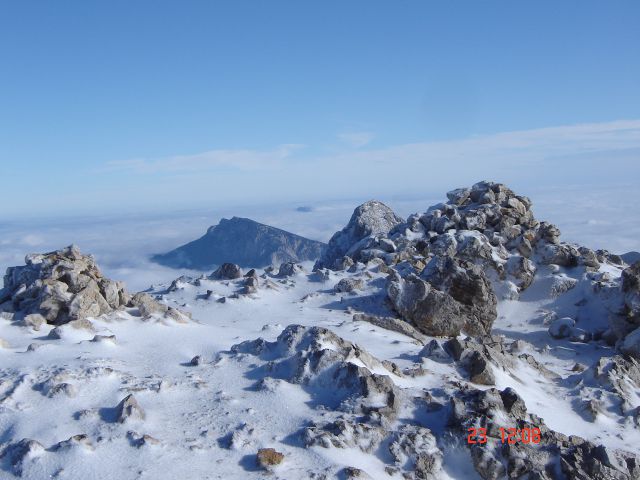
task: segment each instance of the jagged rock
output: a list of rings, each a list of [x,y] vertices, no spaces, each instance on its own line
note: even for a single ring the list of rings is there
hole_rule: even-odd
[[[464,360],[465,366],[469,373],[470,379],[472,382],[485,385],[495,385],[495,378],[490,365],[486,358],[478,351],[472,351]]]
[[[620,346],[620,351],[625,354],[633,357],[640,360],[640,327],[630,333],[625,337]]]
[[[553,264],[565,267],[574,267],[579,264],[580,254],[575,247],[565,244],[546,244],[540,248],[541,259],[540,259],[541,263],[548,265]]]
[[[457,336],[463,328],[467,333],[481,335],[489,333],[494,320],[497,316],[497,299],[489,281],[480,267],[451,257],[433,257],[419,278],[412,273],[403,278],[396,271],[388,277],[387,294],[397,312],[426,334],[437,336]]]
[[[268,469],[274,466],[281,464],[284,459],[284,454],[281,453],[272,448],[263,448],[258,450],[257,457],[257,461],[259,466],[265,469]]]
[[[421,343],[425,343],[425,336],[422,334],[411,325],[404,321],[393,317],[382,317],[360,313],[353,314],[353,321],[364,321],[385,329],[397,332],[413,338]]]
[[[116,407],[116,418],[119,423],[124,423],[131,419],[136,420],[145,420],[145,413],[141,406],[138,403],[134,396],[131,394],[125,397]]]
[[[66,440],[59,442],[51,447],[51,450],[56,451],[65,450],[76,447],[81,447],[87,450],[93,451],[95,448],[92,443],[88,435],[84,434],[73,435],[73,436]]]
[[[345,480],[372,480],[372,477],[362,469],[349,466],[351,467],[346,467],[342,469],[340,473]]]
[[[258,289],[259,285],[259,281],[257,276],[249,276],[244,279],[244,284],[241,293],[246,295],[256,293]]]
[[[335,421],[323,424],[318,424],[314,423],[304,429],[303,437],[305,446],[309,447],[314,446],[319,446],[325,448],[351,448],[355,447],[366,453],[371,453],[376,449],[384,438],[386,432],[381,426],[341,419]]]
[[[152,261],[174,268],[191,268],[206,270],[226,262],[231,262],[244,267],[263,267],[269,265],[277,265],[284,262],[300,262],[318,259],[326,247],[324,243],[308,239],[292,233],[245,218],[234,217],[230,219],[221,219],[218,225],[210,227],[204,236],[164,254],[154,255]]]
[[[581,246],[577,248],[580,255],[579,260],[579,264],[589,267],[596,270],[600,268],[600,264],[598,260],[597,255],[594,251],[586,247]]]
[[[390,274],[387,286],[387,294],[395,310],[405,319],[410,322],[427,335],[440,336],[455,336],[459,334],[465,325],[465,320],[461,311],[461,305],[449,295],[434,288],[428,283],[413,274],[403,278],[395,271]]]
[[[361,205],[355,209],[348,224],[339,232],[335,233],[330,240],[326,250],[316,264],[314,270],[321,268],[329,268],[335,270],[342,269],[344,265],[343,257],[347,256],[357,261],[359,252],[369,246],[367,242],[373,237],[380,235],[385,235],[394,227],[404,222],[390,208],[381,202],[372,200]]]
[[[275,342],[267,342],[262,339],[247,341],[231,347],[231,354],[252,354],[270,360],[269,375],[274,378],[284,379],[290,382],[306,385],[310,391],[324,392],[318,400],[328,407],[351,412],[373,412],[385,416],[393,416],[397,413],[399,393],[389,376],[372,373],[373,370],[387,370],[384,364],[356,345],[343,339],[327,329],[318,327],[305,327],[298,325],[290,325],[280,334]],[[351,358],[359,364],[352,363]]]
[[[507,272],[518,280],[517,286],[520,292],[526,290],[531,284],[534,278],[536,271],[535,264],[530,260],[522,256],[511,256],[507,263]]]
[[[305,271],[302,266],[293,262],[287,262],[281,264],[278,271],[277,277],[284,278],[296,275]]]
[[[640,326],[640,260],[631,266],[622,271],[622,284],[621,286],[624,297],[624,313],[630,323]]]
[[[73,398],[77,396],[77,390],[75,386],[71,384],[67,383],[61,383],[54,385],[48,390],[47,395],[49,397],[54,397],[63,394],[70,398]]]
[[[426,357],[431,359],[437,361],[441,362],[450,361],[450,355],[446,352],[442,346],[437,340],[433,339],[417,354],[421,357]]]
[[[82,255],[75,245],[64,249],[44,254],[26,255],[25,265],[8,268],[4,280],[4,287],[0,292],[0,304],[6,305],[10,301],[10,308],[16,312],[21,311],[27,318],[32,314],[39,314],[49,323],[58,325],[88,317],[95,317],[122,307],[127,304],[129,297],[121,282],[114,282],[104,277],[91,256]]]
[[[241,278],[243,275],[242,270],[237,264],[229,263],[223,263],[220,267],[213,272],[209,277],[209,279],[224,280],[231,280]]]
[[[360,290],[364,287],[364,283],[362,279],[352,278],[342,278],[334,287],[334,292],[339,293],[350,293],[356,290]]]
[[[412,425],[403,425],[392,436],[389,445],[389,450],[394,460],[396,467],[407,470],[411,473],[405,473],[404,478],[411,479],[415,479],[436,480],[441,472],[442,460],[443,455],[437,445],[436,439],[429,429],[423,427]]]
[[[200,355],[196,355],[190,360],[189,364],[192,366],[198,366],[202,364],[204,359]]]
[[[578,280],[564,275],[556,275],[553,280],[550,292],[551,298],[556,298],[572,289],[576,287],[578,283]]]
[[[449,425],[454,431],[467,433],[468,427],[485,428],[488,440],[486,444],[472,444],[468,445],[475,468],[483,479],[512,478],[531,478],[546,479],[555,478],[548,466],[559,462],[563,473],[568,478],[601,480],[638,478],[640,474],[640,457],[630,453],[611,450],[576,437],[569,437],[549,429],[538,416],[528,414],[525,403],[513,389],[498,390],[493,387],[487,390],[461,389],[451,399],[451,404]],[[541,436],[539,444],[528,444],[517,442],[513,444],[502,444],[499,428],[515,428],[539,428]]]
[[[159,302],[150,295],[143,292],[135,294],[129,301],[128,306],[137,308],[139,315],[145,319],[148,319],[156,315],[171,319],[180,323],[185,323],[190,318],[190,314],[181,311],[173,307],[170,307]]]

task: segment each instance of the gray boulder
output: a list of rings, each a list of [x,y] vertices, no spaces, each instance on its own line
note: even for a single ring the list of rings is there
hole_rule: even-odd
[[[624,296],[625,308],[625,314],[632,323],[640,325],[640,261],[639,261],[622,271],[622,291]]]
[[[350,293],[356,290],[360,290],[364,287],[364,283],[362,279],[352,278],[342,278],[334,287],[334,292],[339,293]]]
[[[327,249],[315,265],[314,270],[321,268],[339,269],[343,263],[343,257],[348,256],[357,261],[359,252],[367,248],[370,237],[385,236],[393,227],[403,223],[403,219],[398,216],[387,206],[379,201],[371,200],[361,205],[355,209],[348,224],[340,231],[335,233],[330,240]],[[383,248],[387,250],[392,248],[391,244],[385,243]]]
[[[241,278],[243,275],[242,269],[236,264],[230,263],[223,263],[208,277],[209,279],[224,280],[231,280]]]
[[[497,316],[497,299],[489,281],[480,267],[448,257],[435,257],[419,277],[411,273],[404,278],[395,271],[388,277],[387,294],[395,310],[405,319],[412,323],[420,330],[428,335],[441,336],[457,336],[463,330],[472,335],[484,335],[490,333],[492,325]]]
[[[145,420],[145,413],[141,406],[138,403],[134,396],[130,394],[123,399],[115,408],[116,412],[116,418],[119,423],[125,423],[131,419],[136,420]]]

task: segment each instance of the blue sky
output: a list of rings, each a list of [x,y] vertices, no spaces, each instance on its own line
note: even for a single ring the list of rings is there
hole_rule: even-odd
[[[95,210],[176,208],[194,204],[308,200],[410,193],[451,188],[482,178],[504,179],[526,190],[527,182],[576,183],[635,181],[640,175],[640,1],[547,1],[525,2],[498,1],[308,2],[184,1],[56,1],[0,2],[0,157],[3,197],[20,199],[0,207],[0,216]]]

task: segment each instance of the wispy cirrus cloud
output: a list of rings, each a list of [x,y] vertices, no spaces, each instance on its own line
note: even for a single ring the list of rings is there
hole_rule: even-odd
[[[101,185],[89,174],[83,190],[69,188],[59,193],[56,199],[59,205],[79,204],[88,209],[92,200],[98,205],[145,206],[157,209],[157,198],[165,198],[170,191],[172,201],[182,205],[251,202],[348,198],[361,196],[404,195],[444,192],[451,188],[468,185],[484,179],[504,182],[526,195],[530,188],[564,185],[628,184],[640,177],[640,119],[562,126],[471,136],[462,139],[390,145],[383,148],[345,146],[327,153],[300,152],[300,145],[286,145],[264,150],[214,150],[192,155],[183,155],[154,159],[138,159],[104,164],[100,172],[112,173]]]
[[[286,159],[304,146],[299,144],[283,144],[272,150],[265,151],[244,149],[233,150],[229,149],[213,150],[200,153],[184,155],[178,155],[155,159],[138,158],[126,160],[109,161],[103,166],[102,171],[107,172],[121,172],[125,171],[141,174],[166,173],[194,173],[217,169],[225,169],[248,172],[252,171],[269,170],[282,167]]]

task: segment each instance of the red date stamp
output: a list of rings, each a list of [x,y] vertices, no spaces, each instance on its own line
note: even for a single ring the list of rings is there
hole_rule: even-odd
[[[539,444],[541,440],[541,432],[539,428],[523,428],[519,429],[515,428],[509,428],[507,429],[500,427],[501,442],[510,444],[521,443],[527,444],[531,443],[535,444]],[[467,437],[468,444],[483,444],[487,443],[487,428],[476,428],[472,427],[468,429],[469,434]]]

